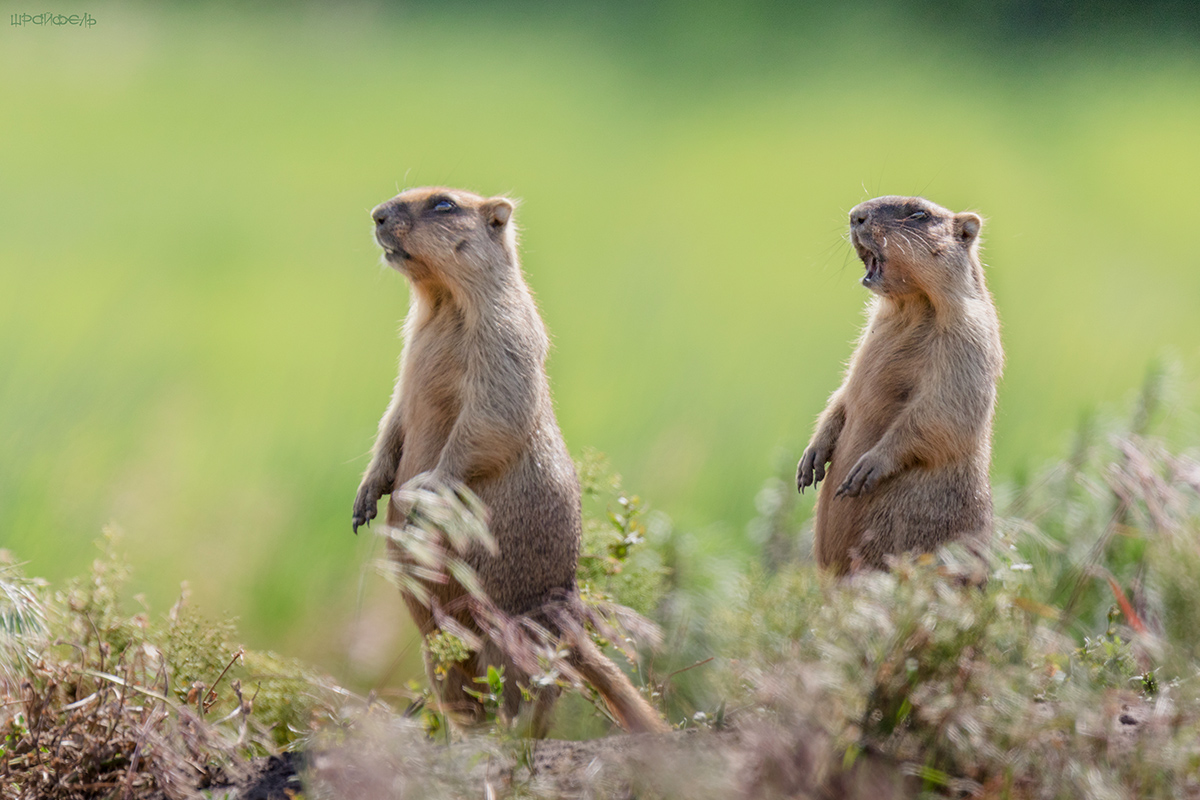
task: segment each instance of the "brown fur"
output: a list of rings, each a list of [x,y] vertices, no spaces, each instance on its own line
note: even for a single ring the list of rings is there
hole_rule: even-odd
[[[465,484],[483,501],[489,511],[488,524],[499,551],[494,555],[478,547],[465,556],[485,592],[500,610],[511,615],[526,615],[555,631],[548,607],[577,602],[576,571],[581,535],[580,489],[575,469],[556,421],[544,366],[549,340],[518,263],[512,201],[501,197],[487,199],[458,189],[410,189],[374,209],[377,242],[384,248],[386,261],[409,279],[412,289],[399,377],[353,509],[354,529],[374,518],[378,499],[404,486]],[[446,706],[478,714],[478,704],[463,691],[491,665],[504,665],[508,679],[504,708],[514,716],[520,701],[519,685],[529,681],[492,641],[439,683]],[[630,696],[603,694],[630,730],[662,730],[665,724],[617,670]],[[464,587],[453,581],[428,587],[439,605],[476,633],[483,633],[463,606]],[[556,693],[542,692],[535,705],[532,725],[535,735],[544,735]],[[407,607],[424,634],[436,629],[430,610],[414,597],[405,596]],[[572,662],[587,679],[596,671],[587,646],[575,648]],[[402,527],[408,512],[393,493],[387,511],[387,524]]]
[[[833,395],[798,466],[797,483],[799,490],[823,480],[816,511],[814,547],[818,563],[842,575],[859,565],[883,569],[886,555],[910,551],[927,552],[956,539],[979,549],[990,540],[993,519],[989,475],[993,407],[1003,358],[997,317],[977,250],[982,219],[970,212],[954,213],[921,198],[882,197],[857,205],[850,213],[852,242],[868,269],[862,283],[877,294],[869,306],[867,323],[841,386]]]

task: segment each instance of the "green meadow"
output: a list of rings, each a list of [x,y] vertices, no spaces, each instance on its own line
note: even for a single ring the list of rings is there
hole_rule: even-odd
[[[555,343],[549,366],[560,422],[572,451],[597,448],[652,507],[671,516],[697,554],[737,563],[758,552],[745,530],[764,479],[792,469],[853,345],[868,294],[844,234],[847,210],[878,194],[922,194],[945,206],[982,212],[989,279],[1003,322],[1007,359],[995,429],[994,482],[1011,482],[1064,452],[1081,420],[1123,407],[1156,364],[1176,364],[1174,426],[1194,445],[1200,368],[1200,51],[1147,39],[1117,47],[1082,40],[1063,46],[986,43],[866,11],[774,26],[761,19],[659,15],[616,22],[584,10],[506,15],[473,4],[426,11],[174,9],[91,5],[92,29],[3,27],[0,41],[0,545],[51,580],[86,571],[102,527],[119,528],[137,589],[157,612],[171,605],[185,579],[201,608],[234,614],[251,643],[312,659],[348,680],[367,684],[412,675],[417,654],[398,599],[371,566],[383,549],[371,534],[350,534],[350,506],[395,375],[407,295],[403,279],[381,265],[368,210],[405,187],[438,183],[519,198],[523,264]]]

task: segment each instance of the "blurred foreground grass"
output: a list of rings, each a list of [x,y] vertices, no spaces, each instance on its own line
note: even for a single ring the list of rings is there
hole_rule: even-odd
[[[112,547],[87,576],[55,591],[0,561],[0,796],[72,800],[85,790],[123,785],[127,796],[189,798],[197,786],[216,796],[261,774],[250,759],[290,749],[291,758],[271,760],[276,781],[312,796],[561,797],[650,795],[667,798],[837,797],[842,798],[1178,798],[1195,796],[1200,784],[1200,694],[1197,683],[1200,548],[1200,462],[1162,437],[1161,383],[1148,380],[1131,420],[1083,429],[1068,456],[1003,495],[994,548],[985,564],[954,543],[935,554],[903,555],[888,570],[835,579],[801,556],[767,558],[748,567],[678,554],[668,520],[651,520],[594,457],[584,465],[590,516],[579,575],[584,602],[644,603],[668,635],[662,647],[629,658],[633,678],[677,730],[672,733],[581,742],[521,740],[521,724],[498,713],[506,677],[490,669],[480,697],[487,719],[469,728],[450,728],[427,687],[359,696],[297,661],[243,647],[235,626],[182,601],[165,614],[146,607],[129,616],[122,588],[128,570]],[[515,636],[502,634],[506,653],[533,657],[531,683],[564,687],[553,733],[559,738],[597,738],[609,729],[602,705],[566,676],[563,643]],[[453,540],[477,522],[460,498],[445,506],[431,494],[420,532]],[[794,503],[762,503],[762,522],[788,541],[803,537],[806,521]],[[442,634],[425,642],[446,671],[468,654],[466,641]],[[424,562],[435,572],[455,568],[445,551]],[[761,495],[792,492],[769,481]]]
[[[1186,226],[1199,216],[1200,63],[1194,51],[1076,47],[1010,59],[966,56],[969,44],[866,15],[777,31],[683,19],[659,41],[596,35],[584,16],[506,17],[484,10],[390,14],[368,7],[298,14],[89,6],[99,25],[89,30],[5,28],[0,58],[0,542],[50,579],[79,573],[94,555],[91,540],[111,520],[124,530],[139,588],[165,607],[186,577],[204,608],[236,612],[249,639],[361,675],[379,676],[405,644],[400,603],[368,567],[375,538],[349,535],[349,507],[395,372],[404,282],[379,266],[366,211],[404,186],[443,183],[522,197],[523,261],[556,344],[550,367],[561,424],[574,451],[594,445],[693,537],[697,551],[734,560],[754,552],[743,530],[762,480],[798,454],[849,353],[866,297],[842,233],[847,208],[877,193],[922,193],[951,208],[976,208],[990,218],[985,254],[1009,352],[996,429],[996,477],[1023,475],[1060,450],[1081,416],[1128,396],[1151,361],[1167,354],[1200,375],[1200,272]],[[1197,430],[1187,387],[1173,419],[1182,437]]]

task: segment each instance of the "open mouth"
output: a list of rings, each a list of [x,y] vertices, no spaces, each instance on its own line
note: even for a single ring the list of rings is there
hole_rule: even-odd
[[[384,250],[386,259],[390,261],[398,261],[409,260],[411,257],[399,244],[392,235],[388,234],[382,235],[380,231],[376,231],[375,238],[380,247]]]
[[[866,268],[866,272],[862,280],[863,285],[868,286],[878,283],[882,279],[884,262],[877,254],[867,248],[861,248],[859,254]]]

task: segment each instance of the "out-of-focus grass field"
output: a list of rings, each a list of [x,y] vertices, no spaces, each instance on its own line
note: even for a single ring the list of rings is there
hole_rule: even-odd
[[[560,421],[571,449],[600,448],[640,493],[696,536],[697,548],[735,560],[753,551],[744,531],[761,480],[797,457],[850,352],[867,295],[842,232],[849,207],[879,193],[923,194],[946,206],[983,212],[989,280],[1002,316],[1008,360],[997,417],[994,474],[999,482],[1060,453],[1082,415],[1127,398],[1156,358],[1174,358],[1191,377],[1200,373],[1200,192],[1200,60],[1196,52],[1144,42],[1124,51],[1085,45],[969,55],[977,43],[901,24],[896,15],[827,18],[778,30],[760,20],[680,18],[628,37],[584,14],[505,16],[472,6],[435,15],[356,9],[335,12],[156,11],[136,6],[90,7],[93,29],[0,28],[0,543],[49,579],[79,573],[95,554],[92,541],[107,522],[121,527],[138,588],[162,611],[186,578],[204,609],[237,613],[248,639],[370,678],[412,638],[374,641],[363,629],[397,629],[401,604],[368,566],[380,547],[349,532],[350,505],[394,377],[407,291],[401,278],[380,266],[367,211],[403,187],[438,183],[521,197],[522,261],[556,345],[549,365]]]

